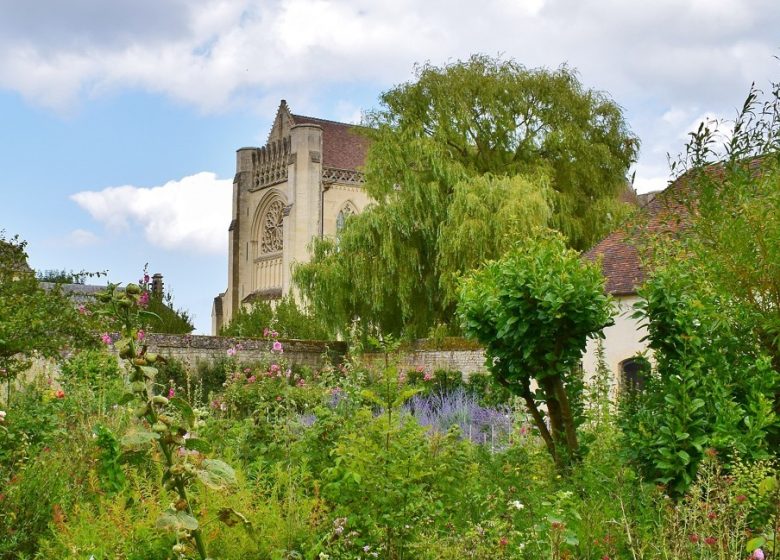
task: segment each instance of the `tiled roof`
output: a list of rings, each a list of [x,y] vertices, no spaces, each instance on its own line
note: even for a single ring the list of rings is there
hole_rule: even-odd
[[[585,258],[595,262],[601,256],[602,271],[606,280],[606,291],[613,295],[628,295],[635,294],[639,286],[645,281],[647,272],[642,265],[639,249],[643,234],[650,232],[657,233],[665,232],[676,233],[684,229],[689,215],[684,199],[688,192],[687,186],[689,182],[685,175],[672,182],[663,192],[647,198],[647,202],[638,211],[637,218],[610,234],[585,254]]]
[[[327,167],[355,170],[361,168],[364,164],[370,141],[367,136],[361,134],[359,126],[322,119],[292,114],[291,116],[295,124],[315,124],[321,127],[323,132],[323,147],[322,166]]]
[[[645,233],[661,233],[678,234],[684,231],[689,222],[692,192],[690,174],[686,173],[674,180],[663,192],[646,195],[639,195],[640,202],[645,202],[639,211],[637,218],[627,225],[613,232],[586,253],[584,257],[592,261],[602,258],[602,271],[606,279],[606,291],[613,295],[628,295],[635,294],[639,286],[645,281],[647,272],[642,266],[638,248]],[[725,171],[724,164],[713,164],[704,170],[714,181],[722,181]],[[754,158],[746,164],[752,174],[760,173],[762,158]]]

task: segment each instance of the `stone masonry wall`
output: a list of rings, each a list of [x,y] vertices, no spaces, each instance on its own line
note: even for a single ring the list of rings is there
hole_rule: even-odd
[[[146,341],[150,351],[167,357],[171,357],[193,366],[200,361],[213,361],[227,356],[229,349],[240,343],[241,348],[235,356],[241,361],[246,362],[256,361],[268,356],[271,349],[271,342],[263,339],[238,339],[226,337],[191,335],[148,334]],[[326,353],[334,364],[342,362],[347,350],[347,343],[338,341],[316,341],[282,340],[284,355],[292,364],[316,368],[322,366]]]
[[[441,341],[434,341],[427,339],[420,339],[408,346],[402,347],[399,353],[395,356],[401,370],[410,370],[422,366],[428,371],[432,372],[438,369],[445,369],[453,371],[460,371],[466,378],[473,373],[486,371],[484,350],[478,346],[466,340],[457,338],[448,338]],[[366,353],[363,358],[367,362],[380,366],[384,364],[384,353]]]
[[[241,347],[237,354],[239,360],[249,362],[266,358],[271,350],[271,341],[260,339],[240,339],[213,336],[149,334],[147,340],[149,351],[173,358],[193,366],[202,361],[211,361],[227,356],[227,350],[239,343]],[[484,370],[484,351],[476,345],[456,340],[456,344],[449,339],[440,344],[422,340],[403,348],[394,357],[401,369],[414,369],[421,365],[431,372],[439,369],[461,371],[465,376]],[[348,351],[348,343],[341,341],[323,341],[279,340],[283,345],[285,357],[293,364],[316,368],[322,366],[326,352],[332,363],[337,364],[343,361]],[[375,352],[363,354],[363,361],[380,367],[384,362],[384,354]]]

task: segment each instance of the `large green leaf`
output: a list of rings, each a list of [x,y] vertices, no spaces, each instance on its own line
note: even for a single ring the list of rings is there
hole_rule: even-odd
[[[214,459],[205,459],[201,465],[202,468],[197,471],[199,479],[207,486],[213,489],[223,489],[229,486],[233,486],[237,484],[235,472],[228,464],[220,460]]]
[[[159,434],[151,432],[139,430],[137,431],[133,431],[126,434],[121,438],[121,443],[124,448],[137,449],[146,446],[150,443],[160,438]]]
[[[157,521],[156,526],[161,529],[176,531],[183,529],[192,531],[198,529],[199,525],[197,520],[189,513],[185,511],[178,511],[174,509],[168,509],[161,514]]]

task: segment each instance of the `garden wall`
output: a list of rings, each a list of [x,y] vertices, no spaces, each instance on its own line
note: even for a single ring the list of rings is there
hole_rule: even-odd
[[[172,357],[193,366],[198,362],[205,361],[209,362],[228,356],[228,350],[240,342],[240,350],[235,354],[239,360],[249,362],[259,360],[269,355],[272,343],[264,339],[240,339],[225,337],[193,335],[148,334],[146,341],[150,351],[168,357]],[[347,350],[347,343],[339,341],[321,341],[281,340],[285,358],[293,364],[316,368],[322,365],[327,354],[333,364],[337,364],[344,360]]]
[[[193,365],[201,361],[210,361],[227,356],[228,350],[240,342],[241,348],[236,355],[242,361],[251,362],[267,357],[271,349],[271,342],[263,339],[240,339],[213,336],[149,334],[146,341],[150,351]],[[435,341],[424,339],[403,346],[392,359],[398,362],[401,369],[414,369],[421,366],[432,372],[438,369],[459,370],[466,376],[479,371],[484,371],[484,352],[480,347],[463,339],[453,338]],[[329,356],[332,363],[337,364],[343,361],[348,351],[348,344],[343,341],[324,341],[280,340],[284,348],[284,356],[293,364],[317,368],[323,364],[325,355]],[[378,366],[384,365],[384,353],[370,352],[363,355],[363,361]]]
[[[461,338],[446,338],[442,340],[420,339],[401,347],[398,353],[391,358],[398,361],[400,370],[410,370],[422,366],[428,371],[432,372],[438,369],[443,369],[462,372],[466,378],[473,373],[485,371],[485,357],[484,350],[476,344]],[[380,366],[384,364],[385,356],[381,353],[365,353],[364,361]]]

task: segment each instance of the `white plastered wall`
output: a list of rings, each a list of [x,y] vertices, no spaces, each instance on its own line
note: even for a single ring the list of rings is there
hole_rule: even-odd
[[[647,342],[642,340],[647,334],[647,329],[641,326],[641,320],[630,317],[634,312],[633,305],[640,300],[636,295],[615,297],[617,312],[614,318],[614,324],[604,330],[604,351],[606,363],[613,375],[613,379],[616,384],[620,384],[620,363],[623,361],[647,350]],[[597,341],[591,338],[588,342],[583,359],[583,366],[586,380],[591,378],[595,375],[597,367]]]

